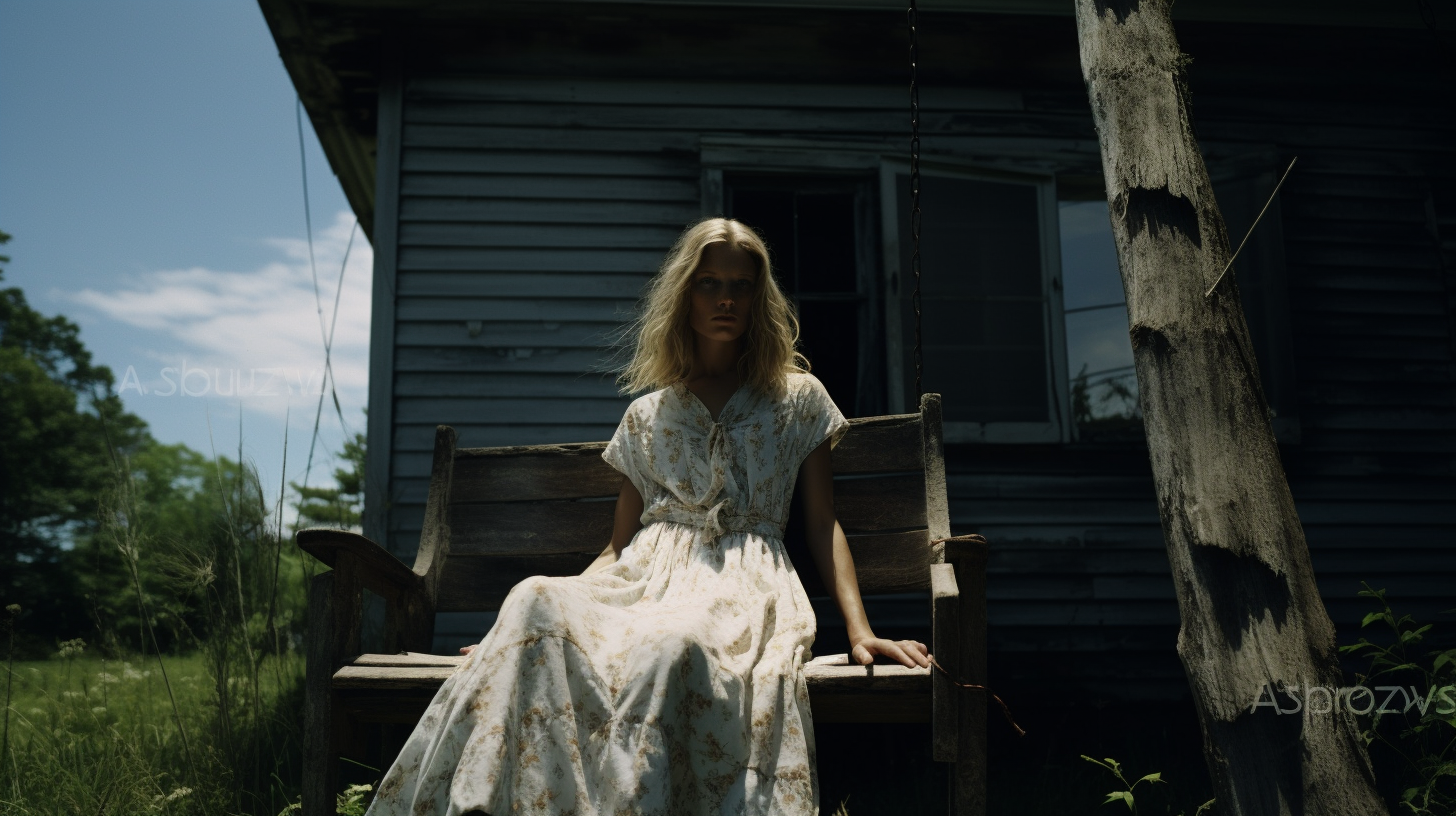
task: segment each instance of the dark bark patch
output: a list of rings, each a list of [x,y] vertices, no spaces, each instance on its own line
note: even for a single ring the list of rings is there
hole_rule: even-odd
[[[1282,628],[1287,619],[1291,600],[1287,579],[1254,555],[1241,555],[1223,547],[1208,545],[1193,545],[1192,552],[1194,569],[1201,587],[1209,594],[1216,619],[1225,640],[1235,651],[1241,647],[1243,633],[1249,628],[1252,621],[1269,617],[1277,628]]]
[[[1153,189],[1138,187],[1130,187],[1120,196],[1121,200],[1113,211],[1121,213],[1129,236],[1134,238],[1146,230],[1151,230],[1155,238],[1161,238],[1165,232],[1169,239],[1181,233],[1196,247],[1201,248],[1202,237],[1196,210],[1191,200],[1183,196],[1173,194],[1165,187]]]
[[[1251,712],[1247,707],[1232,723],[1212,718],[1206,720],[1208,742],[1215,746],[1238,746],[1235,750],[1221,752],[1221,770],[1229,785],[1239,790],[1238,800],[1244,812],[1305,814],[1303,794],[1303,712],[1279,714],[1270,708],[1262,707]],[[1293,705],[1281,695],[1279,699],[1286,710]],[[1216,783],[1215,788],[1225,787]]]
[[[1118,24],[1124,23],[1127,17],[1138,10],[1140,4],[1139,0],[1095,0],[1096,11],[1099,17],[1105,16],[1109,11],[1114,15]]]
[[[1144,324],[1139,323],[1132,326],[1129,333],[1132,347],[1135,351],[1146,349],[1156,359],[1165,359],[1171,347],[1169,340],[1164,332]]]

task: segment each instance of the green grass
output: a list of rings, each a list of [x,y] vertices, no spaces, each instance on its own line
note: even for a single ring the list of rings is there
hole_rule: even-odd
[[[6,768],[0,776],[0,813],[27,816],[45,814],[191,814],[276,813],[297,796],[297,773],[303,656],[292,653],[262,659],[256,672],[219,673],[207,652],[181,657],[105,660],[87,655],[14,663]]]

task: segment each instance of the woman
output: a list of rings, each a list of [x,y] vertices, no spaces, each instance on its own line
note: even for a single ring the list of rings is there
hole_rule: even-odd
[[[909,666],[928,666],[924,644],[876,638],[865,619],[848,545],[833,513],[831,450],[848,424],[795,349],[798,322],[774,279],[766,247],[752,230],[736,221],[714,217],[685,230],[651,284],[636,328],[635,354],[620,379],[626,392],[656,390],[632,402],[602,457],[623,475],[611,542],[580,577],[528,579],[511,590],[490,633],[442,687],[381,785],[370,814],[550,813],[555,814],[815,814],[818,804],[812,725],[802,668],[815,634],[815,617],[781,539],[796,476],[804,503],[809,548],[846,621],[854,660],[865,665],[881,654]]]

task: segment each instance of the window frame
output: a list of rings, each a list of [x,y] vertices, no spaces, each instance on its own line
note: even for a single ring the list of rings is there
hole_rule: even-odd
[[[967,162],[921,159],[920,173],[968,180],[1031,185],[1037,190],[1038,227],[1041,249],[1046,384],[1048,401],[1046,422],[982,422],[948,421],[943,424],[945,443],[1066,443],[1071,441],[1070,398],[1062,308],[1061,265],[1056,183],[1054,174],[1010,171]],[[910,173],[910,162],[900,157],[881,157],[879,172],[880,180],[881,234],[887,384],[904,382],[906,373],[903,369],[905,328],[900,320],[904,302],[912,296],[913,284],[900,285],[910,272],[901,268],[900,209],[897,176]],[[914,409],[908,389],[889,388],[889,410],[901,414]]]

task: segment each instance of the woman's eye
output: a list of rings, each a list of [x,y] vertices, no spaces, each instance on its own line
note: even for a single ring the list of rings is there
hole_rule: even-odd
[[[708,277],[703,277],[696,280],[697,289],[698,288],[705,291],[715,291],[718,287],[718,282],[716,278]]]
[[[731,289],[736,294],[745,294],[751,291],[753,286],[752,280],[740,279],[732,282]]]

